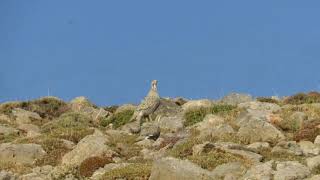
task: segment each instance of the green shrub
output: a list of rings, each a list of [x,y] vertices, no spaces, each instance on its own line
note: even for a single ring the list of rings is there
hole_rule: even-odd
[[[144,180],[148,180],[151,173],[151,171],[152,165],[148,163],[147,164],[143,164],[137,163],[135,164],[131,164],[127,166],[114,169],[104,174],[102,179],[126,179],[131,180],[135,179]]]
[[[88,116],[84,114],[75,112],[70,112],[72,113],[66,113],[62,115],[56,120],[50,122],[46,124],[42,127],[42,132],[49,135],[52,137],[54,137],[69,140],[74,142],[77,143],[84,137],[88,135],[93,133],[94,130],[90,127],[94,126],[91,123],[91,118]]]
[[[220,104],[218,105],[214,105],[213,107],[209,108],[202,108],[190,110],[186,112],[184,116],[185,116],[186,121],[184,122],[184,126],[191,126],[197,123],[202,121],[207,114],[215,114],[223,116],[229,113],[236,108],[236,106]]]
[[[100,125],[105,127],[112,123],[114,128],[118,128],[124,125],[129,122],[134,112],[133,110],[125,110],[127,111],[120,112],[115,114],[110,117],[106,118],[104,118],[100,121]]]
[[[316,92],[310,92],[306,94],[304,93],[299,93],[295,95],[289,97],[284,100],[284,103],[287,104],[296,104],[294,105],[304,104],[319,103],[320,101],[320,93]]]

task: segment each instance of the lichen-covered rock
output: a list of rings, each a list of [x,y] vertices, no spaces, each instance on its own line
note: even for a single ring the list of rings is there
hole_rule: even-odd
[[[283,153],[295,155],[299,155],[297,156],[303,155],[303,152],[299,145],[294,141],[283,141],[279,142],[276,146],[274,146],[271,152],[274,153]]]
[[[234,105],[239,105],[237,104],[248,102],[253,101],[253,99],[251,95],[245,94],[236,93],[232,93],[222,98],[221,102],[225,104]]]
[[[2,162],[8,162],[26,164],[32,165],[36,161],[34,160],[42,158],[46,153],[41,146],[42,145],[34,144],[19,144],[3,143],[5,144],[0,144],[0,158]]]
[[[312,170],[316,168],[320,168],[320,156],[314,156],[316,157],[307,158],[306,161],[308,167]]]
[[[238,124],[240,127],[238,132],[237,135],[250,143],[259,142],[269,142],[271,143],[278,142],[285,139],[285,137],[281,131],[280,131],[275,127],[271,124],[258,117],[250,116],[249,115],[246,121],[242,120]]]
[[[156,122],[160,128],[162,132],[177,132],[183,129],[183,116],[181,115],[176,115],[174,116],[169,116],[171,117],[165,116],[160,118],[158,122]]]
[[[5,135],[18,134],[19,131],[17,129],[7,126],[0,125],[0,135]]]
[[[301,180],[309,176],[311,173],[308,167],[305,166],[298,162],[294,161],[286,161],[284,162],[277,162],[276,169],[276,171],[274,175],[274,180],[279,180],[294,179]]]
[[[89,135],[84,138],[75,146],[73,150],[64,155],[62,159],[62,164],[67,165],[75,166],[79,165],[86,159],[90,157],[103,155],[105,153],[109,154],[111,153],[112,155],[112,152],[108,146],[105,144],[109,141],[108,140],[107,136],[106,136],[101,133],[97,132],[92,135]]]
[[[279,105],[271,103],[255,101],[250,101],[252,102],[247,102],[239,104],[238,106],[239,108],[243,108],[251,110],[261,111],[270,112],[276,112],[281,110],[281,107]]]
[[[246,173],[243,177],[242,179],[245,180],[272,180],[273,175],[273,171],[272,167],[273,165],[273,161],[269,161],[267,162],[262,164],[258,164],[251,167]]]
[[[309,141],[300,141],[298,144],[302,150],[302,151],[305,156],[314,155],[319,155],[320,153],[320,146],[318,146]]]
[[[210,171],[203,169],[187,160],[181,160],[170,157],[166,157],[158,160],[154,162],[149,180],[193,180],[197,179],[206,180],[214,180],[213,174]]]
[[[34,112],[27,111],[23,109],[19,108],[16,108],[12,110],[12,114],[15,116],[15,120],[17,124],[26,124],[30,123],[34,120],[40,120],[42,119],[39,114],[38,114]]]
[[[218,166],[212,171],[213,175],[216,179],[225,179],[232,176],[234,178],[239,179],[246,171],[246,167],[242,164],[239,162],[230,162],[232,163],[228,163],[222,164]]]
[[[206,99],[201,99],[203,100],[191,100],[186,103],[182,106],[182,109],[185,111],[196,109],[203,108],[209,108],[213,106],[214,104],[214,102],[210,100]]]

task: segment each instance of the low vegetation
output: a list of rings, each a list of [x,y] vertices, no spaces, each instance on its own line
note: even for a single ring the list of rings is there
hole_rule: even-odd
[[[296,105],[303,104],[320,103],[320,93],[316,92],[311,92],[307,93],[299,93],[289,97],[284,100],[284,103],[287,104],[294,104]]]
[[[110,117],[104,118],[100,121],[100,125],[104,126],[105,127],[109,125],[110,124],[112,124],[114,128],[118,128],[128,123],[134,112],[133,110],[125,110],[127,111],[120,112],[115,114]]]
[[[127,166],[114,169],[104,174],[102,179],[126,179],[131,180],[135,179],[144,180],[148,180],[151,173],[152,164],[146,163],[148,164],[135,163],[133,164],[127,165]]]
[[[232,111],[237,108],[236,107],[236,106],[220,104],[218,105],[214,105],[213,107],[209,108],[202,108],[190,110],[189,111],[185,113],[185,117],[186,121],[184,123],[185,126],[191,126],[197,123],[202,121],[207,114],[215,114],[223,116],[227,116]]]
[[[105,165],[113,162],[112,159],[113,158],[101,156],[96,156],[88,158],[82,162],[79,168],[80,174],[82,176],[87,177],[91,177],[96,170],[100,168],[105,166]]]

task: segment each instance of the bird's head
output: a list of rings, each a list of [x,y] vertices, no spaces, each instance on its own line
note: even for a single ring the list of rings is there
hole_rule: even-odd
[[[153,86],[151,86],[153,90],[157,90],[157,85],[158,81],[157,80],[153,80],[151,85]]]

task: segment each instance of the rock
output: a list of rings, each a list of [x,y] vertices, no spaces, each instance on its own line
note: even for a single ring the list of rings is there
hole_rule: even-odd
[[[94,104],[89,101],[86,97],[82,96],[78,97],[77,97],[71,100],[69,104],[70,104],[72,110],[75,111],[81,111],[82,108],[87,107],[94,107]]]
[[[221,102],[225,104],[232,105],[237,105],[241,103],[253,101],[253,100],[252,96],[247,94],[232,93],[222,98]]]
[[[228,149],[223,149],[228,153],[229,153],[237,155],[242,157],[242,158],[246,159],[252,163],[255,164],[260,162],[263,158],[263,156],[259,154],[252,152],[244,150],[240,150]]]
[[[41,146],[42,145],[34,144],[20,144],[2,143],[4,144],[0,144],[0,158],[2,162],[10,162],[15,163],[28,164],[32,165],[35,161],[37,159],[39,159],[43,157],[46,153]]]
[[[160,129],[158,125],[154,123],[150,122],[148,123],[144,123],[141,128],[140,137],[142,138],[146,138],[156,140],[160,135]]]
[[[191,100],[186,103],[182,106],[183,111],[186,111],[184,112],[191,110],[202,108],[209,108],[213,106],[214,104],[214,102],[210,100],[206,99],[201,99],[203,100]]]
[[[182,110],[181,106],[177,105],[174,100],[169,99],[165,99],[161,98],[160,100],[160,104],[159,106],[154,113],[156,115],[154,116],[170,117],[179,116],[183,116]]]
[[[104,135],[99,133],[94,133],[93,135],[89,135],[84,138],[75,146],[73,150],[64,155],[62,159],[62,164],[64,165],[68,165],[72,166],[79,165],[86,159],[90,157],[96,156],[100,156],[104,154],[114,154],[106,144],[108,140],[107,136]]]
[[[270,148],[270,144],[266,142],[256,142],[254,143],[253,143],[247,146],[247,148],[254,152],[259,153],[263,150],[266,149]]]
[[[206,143],[196,145],[192,147],[193,156],[201,155],[202,153],[206,153],[210,151],[215,148],[215,145],[214,144],[209,142],[204,142]]]
[[[169,145],[166,146],[157,151],[149,150],[150,149],[145,149],[141,150],[141,152],[143,159],[150,160],[155,160],[165,157],[170,147]]]
[[[151,171],[151,175],[149,179],[150,180],[164,180],[162,179],[171,180],[193,180],[197,179],[208,180],[214,180],[213,175],[210,171],[203,169],[187,160],[181,160],[170,157],[166,157],[158,160],[153,163],[153,166]]]
[[[278,162],[276,166],[276,171],[274,175],[274,180],[278,180],[295,179],[303,179],[307,177],[311,174],[309,168],[295,161],[286,161],[284,162]]]
[[[298,156],[303,155],[303,152],[299,145],[294,141],[282,141],[280,142],[273,147],[271,151],[273,153],[284,153],[289,154],[296,155]]]
[[[136,105],[129,104],[125,104],[117,108],[117,110],[115,111],[115,115],[116,114],[127,111],[135,111],[137,107]]]
[[[173,99],[172,99],[177,105],[181,106],[188,102],[188,100],[182,97],[177,97]]]
[[[318,135],[315,139],[314,144],[319,145],[320,145],[320,135]]]
[[[145,148],[151,148],[153,145],[154,141],[150,139],[144,139],[136,143],[135,144]]]
[[[304,112],[294,112],[288,119],[284,119],[283,122],[277,123],[280,128],[284,130],[290,130],[295,131],[301,129],[303,127],[304,121],[305,121],[309,118],[308,117]]]
[[[0,114],[0,122],[4,122],[9,123],[11,122],[11,120],[9,116],[4,114]]]
[[[30,123],[34,120],[40,120],[42,119],[39,114],[38,114],[34,112],[27,111],[23,109],[19,108],[16,108],[12,110],[12,114],[15,116],[15,120],[17,124],[26,124]]]
[[[216,179],[227,179],[225,178],[233,176],[231,177],[238,179],[246,172],[246,167],[244,166],[239,162],[230,162],[232,163],[228,163],[217,166],[212,172],[212,173]]]
[[[6,135],[4,136],[13,134],[17,134],[20,132],[16,129],[11,127],[0,125],[0,135]]]
[[[298,144],[302,150],[302,151],[305,156],[314,155],[319,155],[320,153],[320,147],[316,145],[309,141],[300,141]]]
[[[16,175],[11,172],[8,172],[3,170],[1,171],[0,172],[0,180],[17,180],[18,178]]]
[[[259,117],[253,116],[249,114],[248,116],[244,116],[247,118],[240,117],[236,120],[238,124],[240,127],[237,134],[240,137],[244,139],[250,143],[259,142],[269,142],[271,143],[278,142],[285,139],[285,136],[275,127],[271,124],[267,122]]]
[[[49,165],[45,165],[47,166],[37,167],[32,169],[32,173],[26,174],[19,177],[20,180],[45,180],[49,177],[47,177],[49,174],[53,169],[53,167]]]
[[[238,106],[239,108],[243,108],[251,110],[267,112],[277,112],[281,110],[281,107],[279,105],[271,103],[255,101],[251,101],[251,102],[240,103]]]
[[[269,161],[267,162],[262,164],[258,164],[251,167],[246,173],[243,177],[242,179],[245,180],[272,180],[273,175],[273,171],[272,167],[274,162],[273,161]]]
[[[317,169],[315,168],[320,168],[320,156],[314,156],[316,157],[307,158],[306,161],[308,167],[312,170]]]
[[[75,143],[71,141],[63,139],[61,139],[62,142],[65,148],[66,147],[68,149],[73,149],[75,147]]]
[[[161,132],[177,132],[183,129],[183,116],[181,115],[175,115],[177,116],[166,117],[168,116],[162,117],[161,117],[157,123],[157,124],[160,128]]]
[[[101,179],[102,179],[103,175],[108,172],[114,169],[121,168],[125,167],[131,164],[132,163],[109,163],[111,164],[107,164],[102,168],[101,168],[94,172],[94,173],[90,179],[94,180]]]
[[[32,124],[20,124],[18,127],[19,130],[23,130],[22,131],[27,133],[27,137],[29,138],[36,137],[40,135],[41,135],[40,130],[41,129],[37,126]]]
[[[224,119],[218,116],[211,114],[209,114],[205,116],[204,120],[194,125],[193,127],[200,132],[199,138],[216,137],[223,137],[226,135],[230,135],[235,133],[235,132],[231,126],[225,123]]]
[[[132,134],[136,134],[140,132],[141,131],[141,127],[139,122],[137,121],[133,121],[135,122],[131,122],[126,124],[121,127],[121,130],[127,133]]]
[[[315,175],[311,177],[306,179],[307,180],[320,180],[320,175]]]

